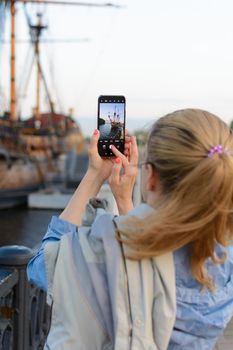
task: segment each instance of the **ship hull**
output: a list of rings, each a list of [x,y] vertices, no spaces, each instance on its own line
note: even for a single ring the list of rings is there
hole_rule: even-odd
[[[51,113],[42,115],[39,120],[31,118],[23,122],[13,122],[8,118],[4,117],[0,118],[0,208],[8,208],[26,203],[28,194],[40,188],[49,182],[52,182],[57,172],[57,160],[60,155],[67,153],[70,149],[78,153],[82,152],[84,144],[83,136],[78,125],[68,116]],[[36,122],[40,122],[40,126],[37,125]]]
[[[39,186],[37,185],[33,185],[35,186],[30,186],[22,188],[14,189],[0,189],[0,209],[7,209],[22,205],[27,204],[27,198],[29,194],[37,190],[38,190]]]
[[[25,155],[17,155],[10,153],[3,149],[0,149],[0,209],[8,208],[23,204],[27,202],[27,195],[41,187],[45,181],[46,168],[46,162],[41,160],[37,160]]]

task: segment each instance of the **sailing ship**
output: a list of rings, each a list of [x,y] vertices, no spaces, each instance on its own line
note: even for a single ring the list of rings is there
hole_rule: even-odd
[[[111,127],[109,135],[109,138],[113,139],[118,138],[120,138],[123,131],[123,124],[120,120],[120,116],[119,111],[115,105],[114,111],[112,117],[109,111],[108,116],[108,117]]]
[[[78,153],[82,152],[84,145],[84,139],[80,127],[72,117],[71,113],[67,115],[55,112],[54,106],[45,77],[40,58],[40,40],[42,31],[47,28],[42,22],[42,16],[38,13],[38,20],[36,24],[31,23],[29,14],[25,11],[30,31],[30,40],[34,48],[37,71],[36,88],[36,105],[31,118],[22,120],[17,113],[16,74],[16,62],[15,17],[16,11],[15,6],[16,2],[22,2],[24,7],[29,3],[88,6],[99,7],[104,6],[119,7],[111,4],[105,4],[77,3],[68,1],[64,2],[40,0],[0,0],[0,20],[3,12],[9,10],[10,14],[11,29],[10,52],[11,50],[10,71],[10,111],[5,112],[0,118],[0,208],[8,208],[25,202],[29,193],[44,185],[47,181],[51,181],[56,169],[56,164],[55,160],[62,154],[70,150],[75,148]],[[41,82],[43,82],[49,104],[50,110],[46,113],[40,113],[40,98]]]

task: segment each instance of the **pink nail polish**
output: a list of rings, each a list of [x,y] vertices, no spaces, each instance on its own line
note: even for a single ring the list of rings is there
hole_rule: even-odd
[[[120,164],[121,163],[121,159],[118,157],[115,159],[115,163]]]
[[[96,135],[98,134],[98,129],[95,129],[93,134]]]

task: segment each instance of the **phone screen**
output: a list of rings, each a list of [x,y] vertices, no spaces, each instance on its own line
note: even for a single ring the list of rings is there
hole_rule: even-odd
[[[109,147],[112,144],[123,153],[124,152],[125,132],[125,96],[100,96],[98,100],[98,128],[100,132],[100,137],[98,145],[99,154],[104,157],[109,157],[114,155]]]

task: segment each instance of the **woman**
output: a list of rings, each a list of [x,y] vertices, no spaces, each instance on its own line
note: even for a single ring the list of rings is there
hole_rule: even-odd
[[[194,349],[211,350],[233,315],[233,249],[231,245],[233,233],[233,137],[227,125],[217,117],[205,111],[192,109],[173,112],[160,119],[153,125],[148,141],[145,161],[142,165],[142,195],[145,203],[133,209],[132,192],[137,170],[138,159],[136,141],[133,136],[126,144],[125,156],[112,146],[116,158],[114,162],[100,158],[97,153],[98,129],[94,133],[89,150],[90,162],[87,173],[70,202],[59,218],[53,218],[40,250],[29,264],[28,271],[29,279],[41,287],[48,290],[48,295],[53,302],[52,325],[45,349],[161,349],[178,350]],[[86,203],[91,197],[95,197],[107,178],[117,203],[120,216],[116,219],[91,201],[81,226]]]

